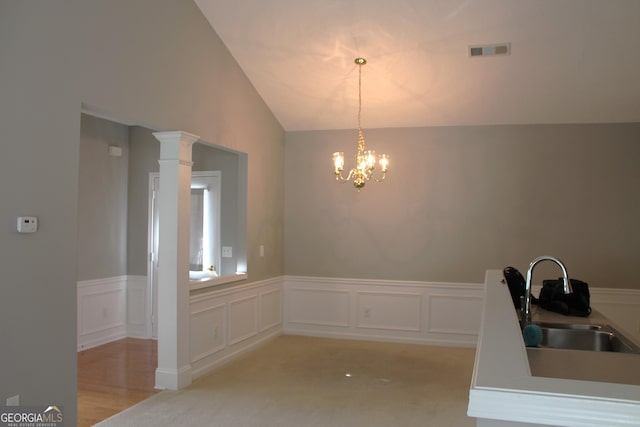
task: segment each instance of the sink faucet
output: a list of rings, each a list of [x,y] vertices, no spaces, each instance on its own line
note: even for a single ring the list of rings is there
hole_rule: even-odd
[[[562,269],[563,279],[563,290],[565,294],[569,294],[573,292],[567,272],[566,268],[560,260],[551,256],[540,256],[532,261],[527,272],[525,288],[525,296],[523,311],[523,319],[522,317],[523,326],[531,322],[531,280],[534,267],[539,263],[543,261],[551,261],[557,264]]]

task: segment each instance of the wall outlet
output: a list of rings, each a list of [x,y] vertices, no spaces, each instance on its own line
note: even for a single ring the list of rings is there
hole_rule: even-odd
[[[37,217],[26,216],[22,217],[17,217],[17,231],[20,233],[33,233],[37,231],[38,225]]]
[[[228,258],[232,257],[232,247],[228,246],[223,246],[222,249],[222,257],[224,258]]]
[[[6,399],[6,406],[18,406],[20,405],[19,401],[20,399],[19,395],[15,395]]]
[[[371,314],[371,309],[369,308],[365,308],[363,312],[364,318],[370,318]]]

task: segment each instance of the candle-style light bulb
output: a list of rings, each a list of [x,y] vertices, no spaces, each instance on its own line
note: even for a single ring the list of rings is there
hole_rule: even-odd
[[[373,150],[367,150],[365,154],[365,157],[368,169],[373,169],[375,166],[376,160],[375,151]]]
[[[333,157],[334,169],[336,174],[340,173],[343,170],[344,166],[344,153],[342,152],[335,152],[333,153]]]
[[[384,173],[386,173],[387,172],[389,163],[389,159],[388,155],[384,154],[381,154],[379,159],[379,163],[381,167],[381,171]]]

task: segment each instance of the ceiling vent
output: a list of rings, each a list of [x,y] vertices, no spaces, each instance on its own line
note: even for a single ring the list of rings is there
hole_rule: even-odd
[[[511,43],[500,43],[498,44],[475,45],[469,46],[469,57],[499,56],[510,55],[511,51]]]

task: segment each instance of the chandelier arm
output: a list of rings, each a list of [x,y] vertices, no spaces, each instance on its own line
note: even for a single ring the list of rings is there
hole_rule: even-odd
[[[354,172],[354,169],[351,169],[348,174],[346,178],[342,176],[342,171],[339,171],[341,172],[335,174],[336,176],[336,181],[338,181],[340,183],[344,183],[349,182]]]
[[[386,173],[383,173],[380,179],[373,177],[373,178],[376,182],[380,182],[384,181],[386,177]]]

